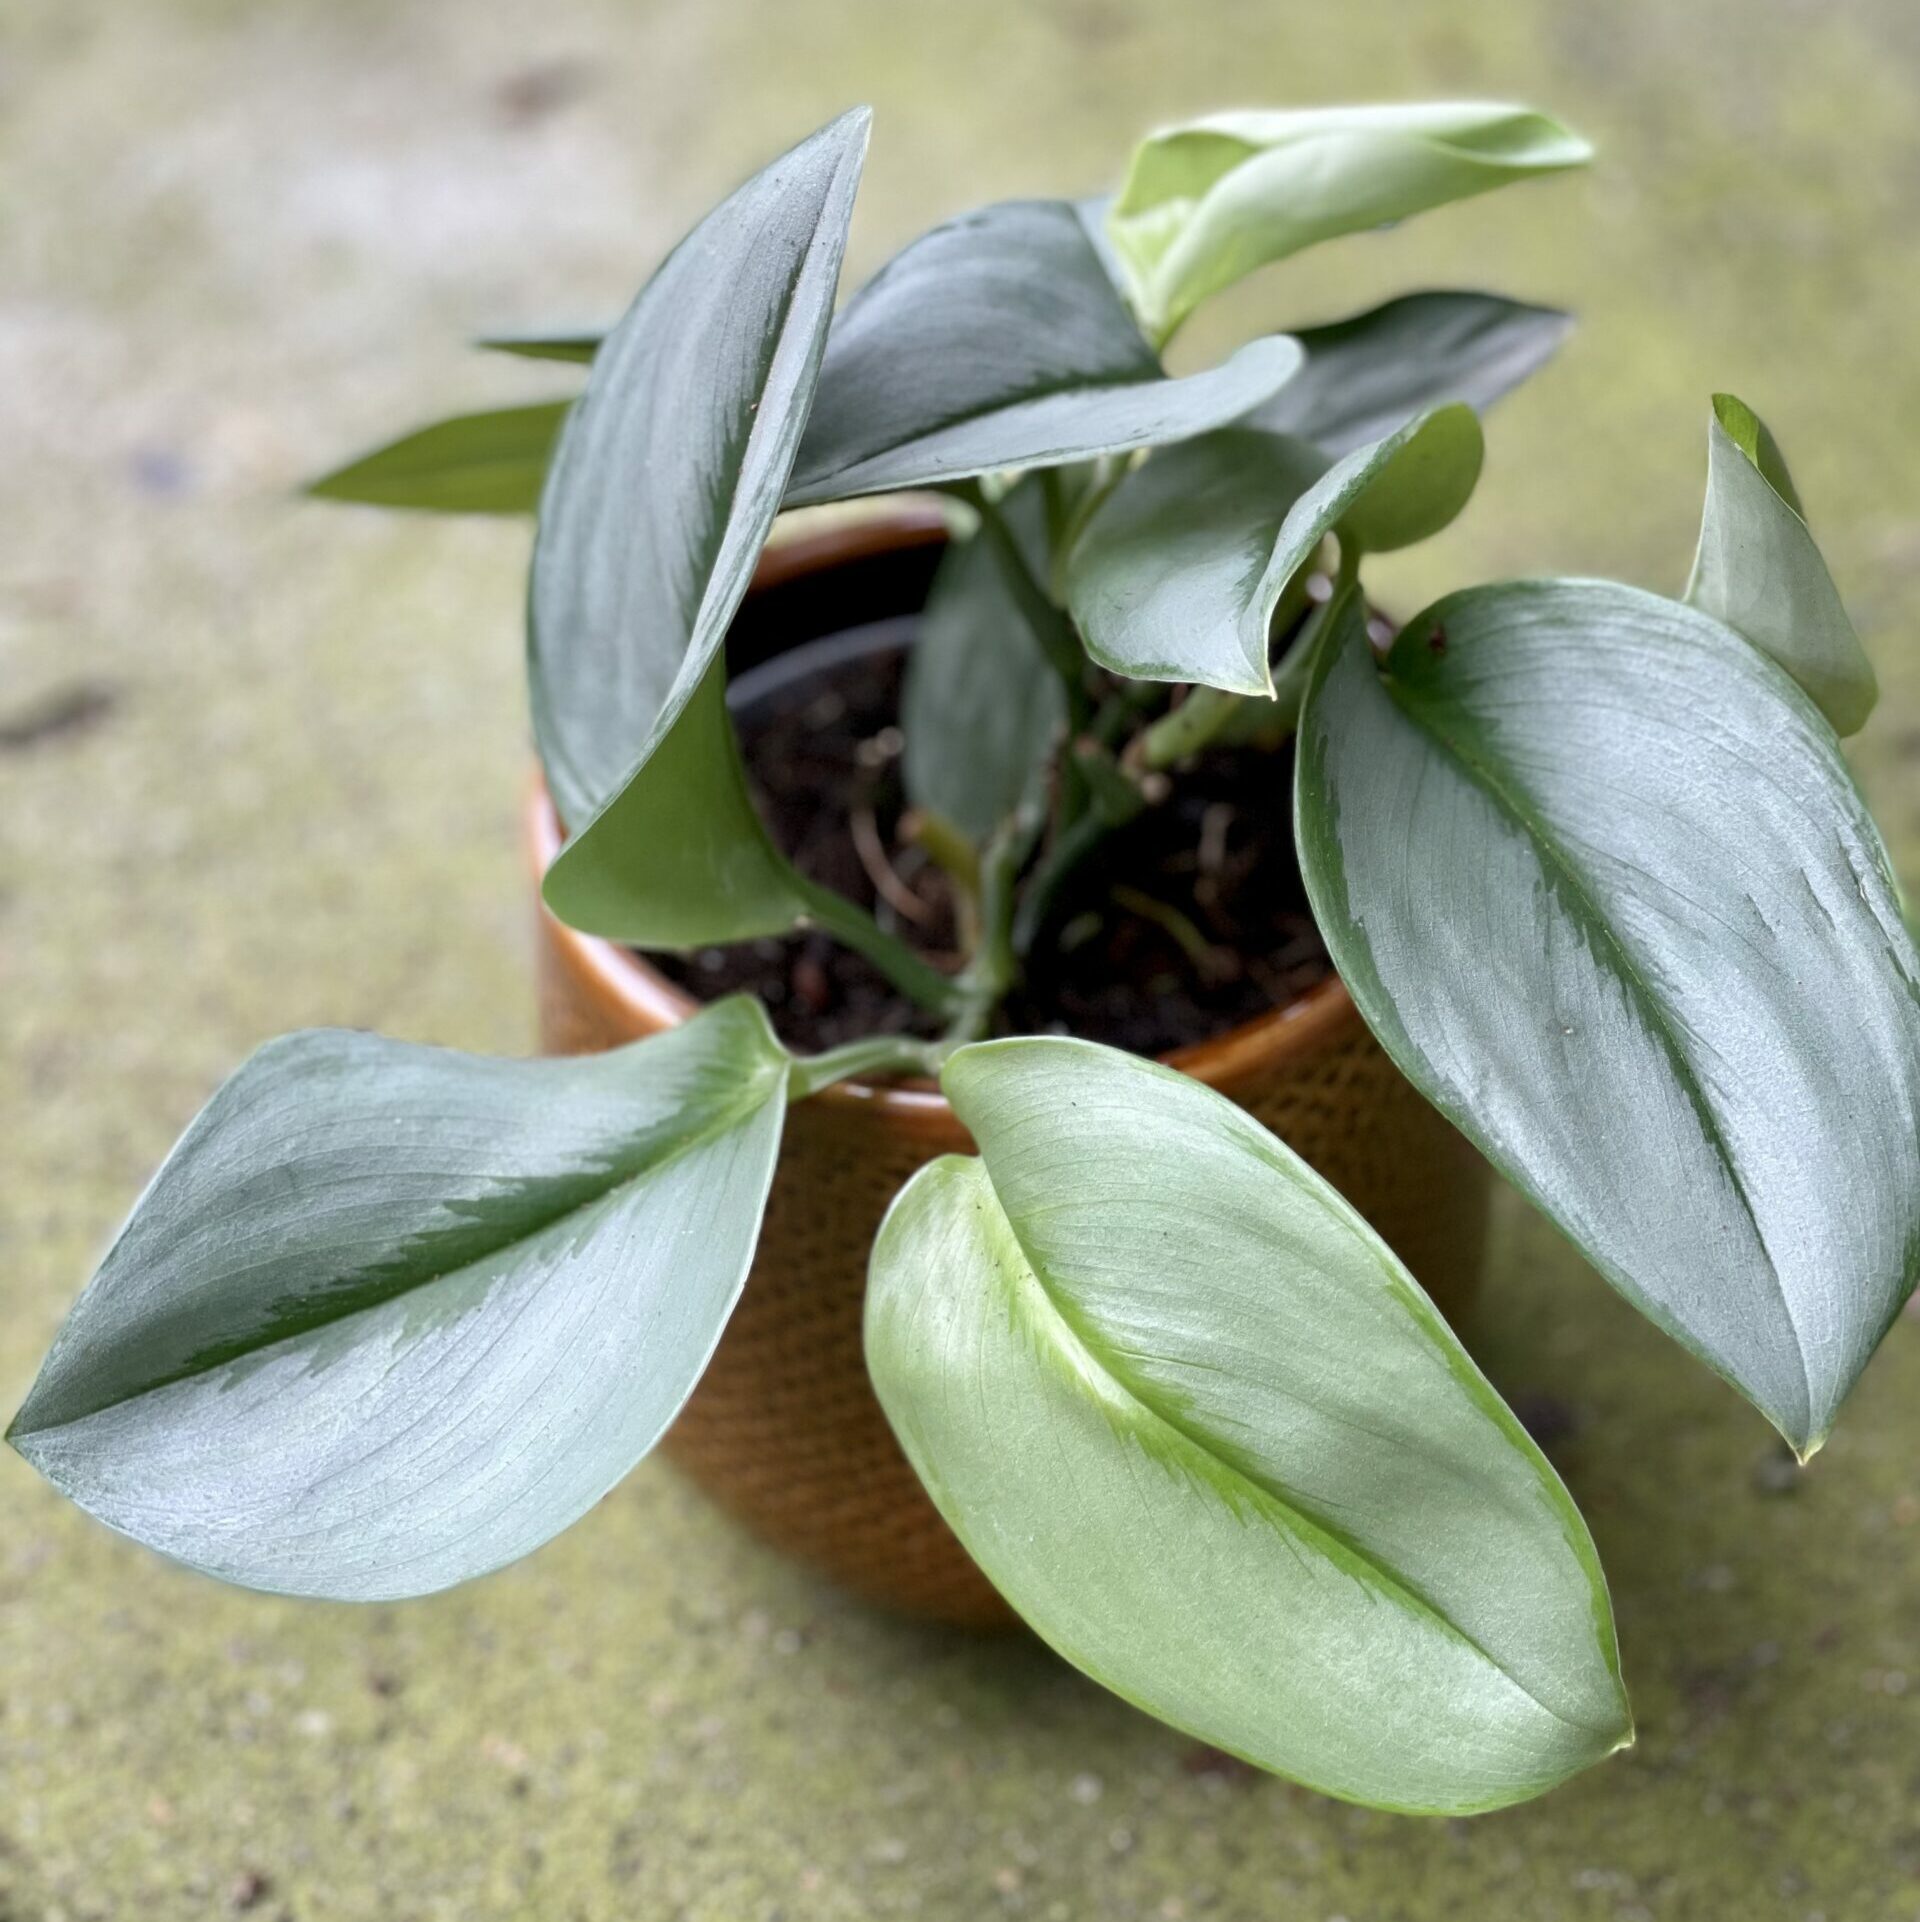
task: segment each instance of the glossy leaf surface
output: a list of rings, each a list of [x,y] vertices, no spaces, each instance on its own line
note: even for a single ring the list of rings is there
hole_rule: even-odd
[[[1724,626],[1687,607],[1607,582],[1512,583],[1453,595],[1406,624],[1379,674],[1352,604],[1318,658],[1301,725],[1297,798],[1300,853],[1316,918],[1361,1012],[1406,1074],[1560,1226],[1618,1289],[1749,1396],[1802,1455],[1812,1452],[1914,1282],[1920,1259],[1920,974],[1883,848],[1828,726],[1778,668]]]
[[[1368,106],[1219,114],[1160,130],[1140,143],[1109,216],[1109,234],[1130,275],[1136,306],[1151,334],[1162,339],[1202,300],[1264,264],[1285,258],[1315,243],[1388,223],[1519,180],[1580,165],[1592,156],[1588,144],[1545,115],[1506,104],[1469,102]]]
[[[542,895],[548,909],[567,925],[641,946],[674,949],[781,933],[799,921],[806,907],[792,868],[774,845],[754,808],[725,696],[724,662],[717,660],[661,744],[594,821],[590,848],[566,842],[545,877]]]
[[[1399,1808],[1462,1813],[1534,1795],[1629,1739],[1605,1587],[1584,1525],[1549,1467],[1389,1251],[1328,1186],[1244,1112],[1174,1071],[1083,1042],[1035,1038],[966,1048],[949,1060],[942,1082],[982,1154],[934,1161],[902,1191],[875,1244],[866,1315],[868,1364],[889,1417],[934,1500],[988,1575],[1047,1642],[1098,1681],[1198,1738],[1331,1793]]]
[[[1299,349],[1283,335],[1251,342],[1218,368],[1170,379],[1122,301],[1072,202],[1041,200],[999,203],[949,221],[910,244],[856,294],[836,320],[788,504],[798,505],[893,489],[937,485],[1002,469],[1046,466],[1183,438],[1223,424],[1269,397],[1300,364]]]
[[[1477,417],[1457,403],[1422,416],[1332,464],[1308,442],[1247,428],[1229,429],[1157,454],[1122,481],[1075,547],[1068,569],[1069,601],[1093,659],[1136,678],[1190,681],[1257,696],[1269,693],[1269,626],[1283,592],[1331,533],[1378,552],[1412,544],[1447,525],[1465,505],[1479,476],[1483,444]]]
[[[680,1029],[606,1055],[547,1061],[488,1060],[346,1032],[308,1032],[268,1044],[221,1088],[163,1165],[63,1329],[9,1435],[15,1447],[82,1508],[146,1545],[222,1579],[277,1592],[365,1600],[420,1594],[483,1573],[530,1551],[583,1514],[647,1452],[698,1380],[745,1280],[782,1130],[788,1064],[757,1005],[721,1002]]]
[[[907,664],[902,700],[902,774],[909,798],[979,842],[1018,807],[1065,725],[1065,695],[990,539],[979,536],[949,547],[935,578]],[[1046,561],[1046,500],[1039,478],[1030,475],[1005,496],[1000,509],[1036,573],[1044,575]]]
[[[570,403],[556,401],[456,417],[422,428],[309,484],[307,491],[317,497],[384,506],[454,513],[521,514],[534,510]]]
[[[1785,461],[1765,424],[1734,396],[1718,395],[1709,422],[1708,492],[1687,600],[1741,634],[1780,664],[1814,700],[1842,736],[1855,732],[1865,723],[1878,697],[1877,679],[1805,520]]]
[[[1424,411],[1451,401],[1465,402],[1481,413],[1549,361],[1573,328],[1573,318],[1561,311],[1467,290],[1410,294],[1341,321],[1294,333],[1306,355],[1305,366],[1274,396],[1241,424],[1299,436],[1337,456],[1384,436]]]
[[[1198,683],[1259,696],[1269,692],[1269,626],[1275,606],[1295,567],[1274,564],[1282,529],[1297,501],[1327,471],[1327,458],[1303,440],[1231,427],[1155,454],[1119,484],[1074,548],[1067,572],[1068,602],[1090,655],[1102,665],[1135,678]]]
[[[811,402],[867,136],[868,115],[847,114],[756,175],[705,218],[664,263],[599,351],[556,455],[542,504],[529,597],[529,667],[536,738],[559,814],[576,833],[562,861],[593,862],[616,852],[588,823],[662,746],[713,663],[777,511]]]
[[[1455,402],[1414,418],[1387,435],[1340,458],[1301,497],[1289,513],[1277,541],[1270,567],[1287,575],[1303,564],[1327,535],[1336,534],[1366,552],[1390,552],[1431,537],[1451,523],[1471,499],[1484,459],[1484,437],[1473,409]]]

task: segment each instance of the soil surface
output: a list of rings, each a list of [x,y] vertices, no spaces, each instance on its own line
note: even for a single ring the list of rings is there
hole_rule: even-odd
[[[1115,833],[1072,878],[1018,986],[1000,1009],[994,1032],[1067,1032],[1146,1054],[1164,1053],[1230,1029],[1298,996],[1326,977],[1330,965],[1307,906],[1291,838],[1291,752],[1216,750],[1177,776],[1170,797]],[[862,903],[890,930],[948,969],[960,963],[948,877],[902,837],[900,691],[916,621],[909,615],[871,623],[818,650],[841,655],[755,697],[765,669],[735,679],[735,717],[762,817],[800,871]],[[936,1031],[938,1023],[905,1000],[868,961],[823,934],[811,933],[651,958],[657,967],[703,999],[741,990],[761,997],[786,1042],[813,1051],[876,1032]]]

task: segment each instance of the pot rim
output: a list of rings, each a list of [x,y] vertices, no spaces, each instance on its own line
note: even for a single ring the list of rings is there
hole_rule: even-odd
[[[1359,1027],[1359,1014],[1338,974],[1333,973],[1298,997],[1236,1027],[1153,1058],[1220,1091],[1246,1078],[1316,1054],[1330,1041]],[[846,563],[942,542],[948,529],[939,505],[907,500],[862,514],[775,533],[756,568],[751,593]],[[632,949],[573,928],[555,918],[541,899],[540,912],[548,938],[568,955],[576,971],[624,1014],[640,1037],[678,1025],[698,1011],[703,1002],[674,984]],[[951,1108],[935,1083],[922,1079],[876,1082],[856,1079],[833,1084],[812,1099],[905,1119],[950,1116]],[[525,802],[525,844],[537,891],[563,840],[561,824],[542,775],[536,764]]]

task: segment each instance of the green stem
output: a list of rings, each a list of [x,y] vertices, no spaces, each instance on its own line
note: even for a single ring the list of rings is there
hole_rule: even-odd
[[[1148,727],[1127,750],[1127,762],[1140,768],[1164,770],[1224,736],[1277,748],[1295,732],[1312,654],[1329,612],[1357,582],[1361,550],[1351,542],[1343,545],[1330,596],[1306,615],[1274,678],[1272,696],[1245,696],[1197,685],[1182,704]],[[1276,625],[1289,626],[1306,601],[1303,570],[1276,608]]]
[[[960,483],[954,491],[979,513],[982,535],[992,543],[1018,604],[1049,662],[1067,690],[1071,723],[1076,731],[1084,722],[1087,697],[1085,682],[1086,658],[1071,624],[1033,570],[1008,520],[978,481]]]
[[[969,897],[977,896],[980,884],[978,851],[971,839],[944,817],[931,809],[918,806],[903,819],[902,830],[905,839],[922,849],[953,883]]]
[[[980,870],[978,946],[958,980],[960,999],[944,1039],[954,1045],[979,1038],[987,1032],[994,1011],[1016,978],[1019,964],[1012,936],[1017,878],[1043,823],[1038,807],[1024,808],[993,835],[983,854]]]
[[[872,917],[847,898],[804,877],[795,877],[806,904],[807,920],[871,961],[896,987],[923,1008],[942,1016],[953,1015],[960,1003],[960,984],[927,964],[906,945],[882,929]]]
[[[1071,873],[1110,834],[1113,825],[1095,812],[1084,813],[1058,835],[1028,882],[1012,925],[1010,942],[1017,957],[1029,954],[1046,925],[1061,890]]]
[[[870,1036],[815,1055],[795,1058],[789,1071],[788,1102],[802,1101],[837,1083],[853,1078],[910,1076],[937,1079],[951,1046],[943,1042],[924,1041],[904,1036]]]
[[[1203,685],[1195,685],[1181,704],[1150,725],[1129,750],[1127,760],[1144,769],[1163,770],[1197,753],[1228,725],[1248,697]]]

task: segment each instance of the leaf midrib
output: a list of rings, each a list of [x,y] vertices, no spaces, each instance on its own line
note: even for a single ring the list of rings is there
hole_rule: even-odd
[[[993,1181],[984,1153],[980,1164],[998,1214],[1040,1296],[1064,1330],[1125,1402],[1204,1459],[1215,1470],[1282,1512],[1288,1524],[1331,1563],[1353,1576],[1360,1569],[1404,1606],[1474,1652],[1491,1669],[1553,1719],[1587,1734],[1612,1734],[1611,1727],[1582,1721],[1552,1707],[1421,1591],[1334,1526],[1300,1507],[1290,1493],[1221,1458],[1209,1441],[1128,1377],[1111,1347],[1078,1314],[1050,1280],[1036,1252],[1022,1234]],[[1020,1297],[1010,1290],[1010,1304],[1018,1314]]]
[[[52,1433],[243,1360],[251,1361],[425,1289],[449,1281],[517,1246],[549,1234],[569,1220],[599,1208],[626,1189],[655,1176],[682,1159],[734,1131],[782,1094],[787,1075],[783,1064],[763,1089],[759,1077],[735,1100],[716,1110],[708,1123],[584,1199],[545,1212],[473,1254],[457,1266],[394,1282],[391,1287],[314,1316],[313,1320],[266,1341],[231,1353],[209,1350],[174,1369],[51,1422],[23,1427],[18,1419],[5,1431],[7,1440]]]
[[[1636,957],[1603,914],[1580,867],[1522,793],[1512,788],[1447,726],[1448,706],[1445,700],[1387,672],[1381,676],[1389,696],[1430,743],[1445,756],[1523,833],[1545,864],[1561,879],[1582,926],[1615,959],[1617,977],[1641,1012],[1646,1027],[1660,1046],[1745,1216],[1780,1304],[1801,1376],[1806,1425],[1814,1420],[1813,1390],[1805,1349],[1787,1291],[1758,1219],[1744,1177],[1679,1036],[1670,1027]]]

